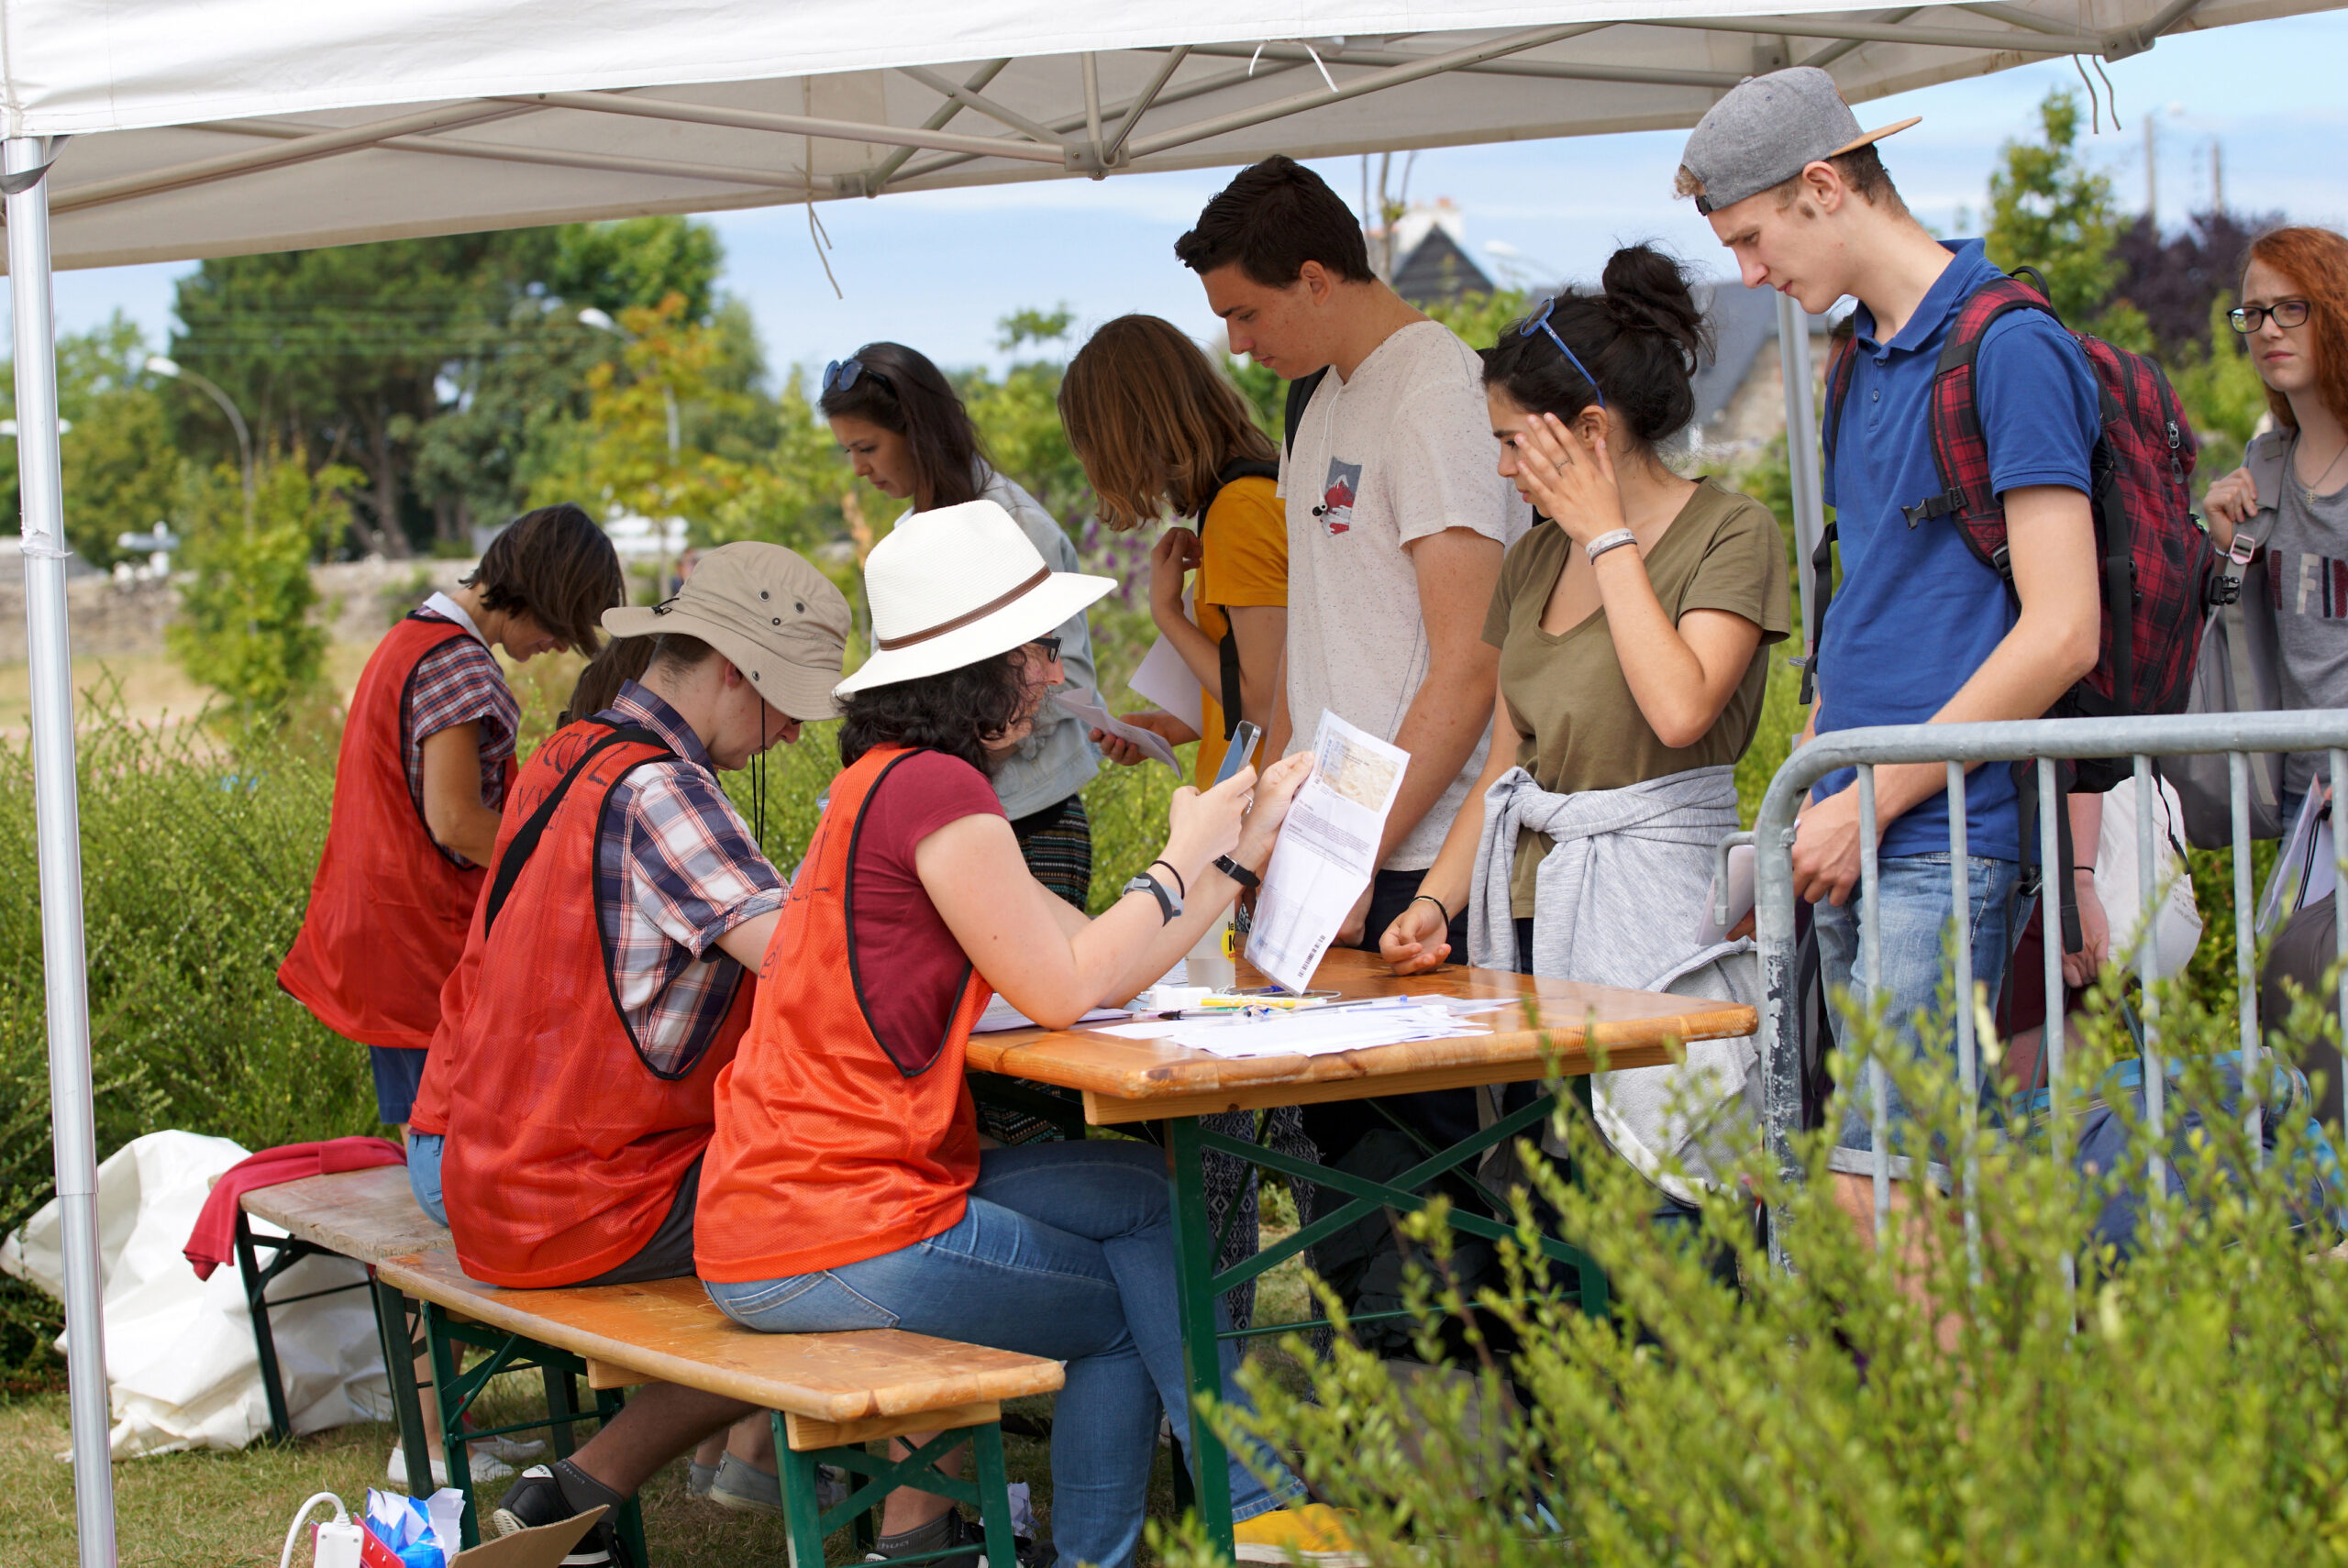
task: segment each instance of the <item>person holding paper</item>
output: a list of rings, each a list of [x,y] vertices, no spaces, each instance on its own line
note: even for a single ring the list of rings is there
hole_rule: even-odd
[[[1733,768],[1755,734],[1767,683],[1767,646],[1790,631],[1786,547],[1769,509],[1711,480],[1683,480],[1662,463],[1656,447],[1693,416],[1692,369],[1707,345],[1706,327],[1678,263],[1645,245],[1615,252],[1600,293],[1560,294],[1484,352],[1486,394],[1502,473],[1546,520],[1509,551],[1483,631],[1500,658],[1489,753],[1471,808],[1461,811],[1411,905],[1386,926],[1379,950],[1400,973],[1423,971],[1452,955],[1451,915],[1468,913],[1472,963],[1596,983],[1642,988],[1696,949],[1717,840],[1739,825]]]
[[[818,404],[858,477],[919,513],[987,498],[1009,513],[1054,570],[1074,571],[1078,558],[1066,531],[1037,500],[988,460],[961,398],[931,360],[903,345],[877,341],[826,367]],[[1098,771],[1098,755],[1080,720],[1047,706],[992,778],[1030,871],[1079,910],[1087,906],[1092,880],[1092,835],[1080,791]],[[1080,612],[1052,631],[1068,686],[1089,690],[1098,685],[1087,622]]]
[[[1101,502],[1101,521],[1113,531],[1130,531],[1166,512],[1194,520],[1195,527],[1168,527],[1151,554],[1149,598],[1153,621],[1202,691],[1199,729],[1158,708],[1123,716],[1178,745],[1196,739],[1195,779],[1204,789],[1217,775],[1232,731],[1242,719],[1269,726],[1287,630],[1287,522],[1275,485],[1279,470],[1275,447],[1257,427],[1244,399],[1195,343],[1170,323],[1146,315],[1127,315],[1101,326],[1067,367],[1058,395],[1059,413],[1073,449]],[[1140,747],[1096,729],[1091,736],[1112,760],[1129,765],[1144,760]],[[1184,603],[1185,576],[1194,573],[1191,609]]]
[[[843,762],[773,940],[794,961],[769,966],[739,1054],[719,1077],[695,1235],[696,1269],[716,1306],[748,1328],[776,1334],[896,1327],[1065,1361],[1053,1438],[1053,1527],[1061,1561],[1123,1568],[1137,1551],[1161,1410],[1187,1444],[1190,1426],[1163,1154],[1142,1143],[1080,1141],[982,1150],[964,1066],[970,1027],[997,990],[1038,1023],[1063,1028],[1098,1002],[1132,997],[1180,956],[1265,863],[1309,760],[1296,758],[1172,798],[1166,848],[1098,919],[1087,920],[1027,872],[990,778],[1063,674],[1044,638],[1115,586],[1114,580],[1052,571],[1002,507],[983,501],[909,515],[870,554],[865,577],[877,652],[840,686]],[[1265,1451],[1232,1459],[1230,1477],[1242,1561],[1325,1561],[1346,1547],[1343,1526]],[[903,1493],[890,1501],[878,1546],[884,1556],[951,1550],[967,1538],[947,1498]]]

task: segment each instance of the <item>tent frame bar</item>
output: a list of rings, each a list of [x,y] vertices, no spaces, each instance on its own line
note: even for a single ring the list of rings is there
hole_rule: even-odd
[[[1061,135],[975,90],[958,84],[926,67],[904,66],[896,69],[903,75],[975,112],[1024,135],[1042,146],[1065,149],[1067,143]]]
[[[724,165],[681,162],[622,155],[424,137],[401,137],[377,144],[383,150],[439,155],[477,160],[697,180],[774,188],[795,193],[829,193],[833,184],[827,176],[803,177],[798,174]],[[284,139],[301,137],[315,129],[262,120],[227,120],[205,123],[198,128],[229,134]]]
[[[1726,91],[1744,78],[1736,72],[1507,59],[1453,68],[1456,73],[1507,76],[1567,81],[1617,82],[1641,85],[1689,86]],[[1352,48],[1322,51],[1320,58],[1330,65],[1389,66],[1412,63],[1423,58],[1404,51]],[[1260,57],[1306,63],[1311,58],[1301,47],[1277,43],[1264,45]],[[1190,49],[1191,53],[1245,60],[1257,52],[1240,46],[1203,45]]]
[[[15,136],[0,143],[11,298],[22,548],[30,683],[31,734],[54,1171],[61,1222],[78,1554],[83,1568],[115,1568],[116,1546],[97,1202],[97,1168],[89,1024],[76,755],[64,566],[71,553],[64,536],[48,193],[44,171],[57,141]]]
[[[1129,138],[1144,114],[1155,105],[1165,85],[1192,50],[1190,46],[1179,46],[1169,51],[1157,72],[1124,114],[1113,136],[1102,150],[1103,163],[1113,164],[1119,160]]]
[[[2040,55],[2104,53],[2110,40],[2086,35],[2066,33],[2038,35],[2012,32],[1994,33],[1833,21],[1785,22],[1765,17],[1728,18],[1647,18],[1635,25],[1681,29],[1855,42],[1886,42],[1918,46],[2010,51]]]
[[[918,149],[911,146],[901,146],[877,167],[862,177],[863,194],[876,197]],[[981,65],[963,85],[973,91],[982,89],[1013,62],[1014,57],[1002,57]],[[941,130],[958,116],[963,105],[958,98],[942,105],[925,120],[922,128],[927,131]]]
[[[885,146],[925,148],[1069,167],[1069,151],[1063,147],[1046,148],[1010,138],[978,137],[715,105],[598,92],[550,92],[515,96],[506,102],[748,129]]]

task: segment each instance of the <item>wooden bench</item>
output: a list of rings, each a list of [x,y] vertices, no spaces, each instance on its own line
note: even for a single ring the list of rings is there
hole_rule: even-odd
[[[897,1486],[910,1484],[978,1508],[986,1525],[988,1562],[1010,1565],[1014,1560],[999,1421],[1002,1401],[1059,1389],[1064,1371],[1058,1362],[892,1330],[791,1335],[758,1333],[725,1319],[694,1278],[635,1285],[514,1291],[465,1277],[450,1250],[437,1250],[381,1262],[377,1275],[386,1285],[423,1303],[446,1432],[456,1441],[464,1408],[490,1377],[526,1355],[537,1364],[574,1367],[599,1394],[599,1414],[616,1412],[618,1388],[652,1380],[689,1386],[772,1410],[792,1562],[806,1568],[822,1564],[826,1537],[866,1518]],[[817,1465],[836,1465],[859,1479],[846,1500],[827,1511],[817,1508]],[[874,1456],[865,1443],[933,1430],[939,1435],[901,1461]],[[968,1440],[976,1451],[976,1484],[937,1472],[935,1463]],[[452,1354],[457,1342],[477,1345],[492,1353],[478,1367],[459,1376]],[[479,1539],[469,1477],[451,1476],[466,1492],[465,1540]],[[622,1522],[642,1562],[640,1522],[632,1502]]]
[[[267,1286],[305,1257],[322,1254],[349,1258],[366,1266],[396,1420],[412,1485],[419,1496],[429,1493],[426,1436],[413,1371],[416,1350],[407,1330],[404,1302],[377,1277],[373,1265],[384,1258],[446,1245],[449,1234],[416,1205],[404,1165],[316,1176],[245,1193],[241,1199],[234,1243],[251,1321],[273,1439],[282,1441],[293,1432],[270,1317],[270,1309],[308,1297],[297,1296],[272,1302],[266,1298]],[[266,1220],[286,1232],[282,1238],[254,1234],[250,1220]],[[258,1256],[262,1250],[272,1253],[265,1266]]]

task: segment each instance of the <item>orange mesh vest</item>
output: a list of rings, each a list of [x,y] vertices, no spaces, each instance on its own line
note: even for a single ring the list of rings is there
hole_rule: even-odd
[[[980,1158],[975,1112],[964,1074],[965,1048],[971,1028],[993,993],[969,968],[935,1051],[925,1060],[897,1062],[876,1036],[863,998],[886,980],[885,957],[858,946],[851,880],[864,811],[875,789],[909,750],[875,748],[838,776],[771,943],[758,1000],[737,1057],[717,1078],[714,1130],[703,1167],[695,1230],[697,1275],[708,1281],[739,1283],[804,1274],[881,1255],[948,1230],[961,1220]]]
[[[756,987],[745,974],[726,1017],[683,1075],[665,1079],[648,1069],[616,1001],[597,915],[595,880],[600,825],[609,793],[638,765],[675,755],[651,732],[585,721],[560,730],[530,757],[503,823],[492,884],[476,918],[460,972],[472,993],[433,1068],[448,1118],[443,1184],[456,1251],[468,1275],[504,1286],[539,1287],[578,1283],[632,1258],[656,1233],[710,1133],[713,1087],[744,1032]]]
[[[401,744],[414,670],[426,654],[467,632],[451,622],[411,616],[395,624],[371,657],[353,695],[338,755],[330,825],[302,927],[276,977],[282,988],[335,1033],[370,1045],[425,1050],[438,1021],[441,988],[460,956],[485,874],[482,868],[451,863],[436,845],[410,791]],[[508,794],[515,777],[508,763]]]

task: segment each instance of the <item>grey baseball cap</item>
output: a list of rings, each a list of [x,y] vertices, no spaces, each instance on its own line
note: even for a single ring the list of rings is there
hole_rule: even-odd
[[[1710,214],[1769,189],[1800,173],[1808,164],[1847,153],[1919,123],[1919,116],[1865,133],[1827,71],[1805,65],[1744,80],[1715,104],[1692,130],[1683,151],[1680,179],[1682,193],[1693,194],[1700,213]]]

